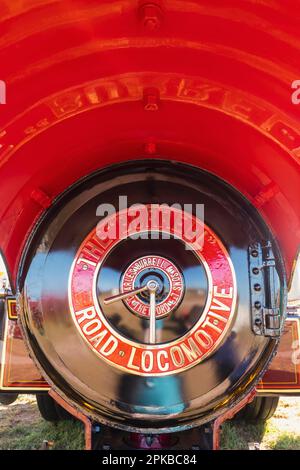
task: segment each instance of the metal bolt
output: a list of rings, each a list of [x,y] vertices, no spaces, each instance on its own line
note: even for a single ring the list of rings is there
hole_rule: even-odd
[[[149,88],[144,90],[144,109],[147,111],[157,111],[159,107],[159,91],[155,88]]]
[[[251,255],[254,257],[258,257],[258,251],[255,249],[254,248],[251,252]]]
[[[256,301],[254,305],[256,309],[260,309],[261,307],[261,303],[258,301]]]
[[[260,274],[259,273],[259,268],[255,267],[252,269],[252,273],[256,275]]]
[[[257,326],[261,326],[262,324],[262,322],[260,318],[256,318],[255,321],[255,325]]]
[[[147,3],[143,5],[142,5],[140,9],[140,14],[142,23],[145,28],[149,31],[154,31],[158,29],[160,27],[162,18],[162,11],[160,7],[154,3]]]
[[[158,288],[159,287],[157,282],[154,280],[150,280],[149,282],[148,280],[147,286],[150,291],[156,291]]]
[[[261,285],[257,283],[257,284],[254,285],[254,290],[258,292],[261,291]]]

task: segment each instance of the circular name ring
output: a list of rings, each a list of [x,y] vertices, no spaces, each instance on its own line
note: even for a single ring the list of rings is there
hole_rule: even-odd
[[[130,264],[124,273],[121,280],[121,291],[125,293],[146,285],[148,280],[154,279],[158,285],[158,299],[156,305],[156,319],[160,319],[165,317],[177,308],[181,301],[184,291],[184,283],[182,275],[176,265],[172,262],[164,257],[155,255],[141,257]],[[125,305],[135,314],[143,318],[150,318],[150,308],[149,303],[143,294],[139,295],[135,295],[124,300]]]
[[[218,236],[207,226],[193,215],[180,209],[166,206],[159,208],[155,205],[141,206],[144,213],[142,230],[138,230],[135,223],[137,206],[133,215],[128,208],[103,219],[93,231],[86,237],[76,254],[69,276],[69,304],[73,319],[80,334],[97,355],[111,365],[131,374],[147,376],[161,376],[179,373],[198,364],[215,351],[224,338],[234,317],[237,293],[234,269],[228,253]],[[142,231],[166,233],[182,241],[188,250],[192,250],[204,267],[208,281],[208,288],[206,304],[194,326],[181,337],[167,343],[151,344],[138,343],[127,338],[114,329],[105,316],[105,306],[101,305],[97,295],[97,281],[102,264],[113,248],[130,237],[134,237]],[[174,277],[178,282],[178,297],[174,298],[174,289],[169,289],[176,304],[166,313],[161,312],[162,317],[175,309],[179,302],[184,302],[184,282],[178,269],[170,260],[156,255],[148,254],[132,262],[122,277],[121,285],[125,291],[135,287],[134,282],[135,276],[132,272],[133,267],[138,261],[158,263],[159,258],[165,263],[164,270],[174,270]],[[139,307],[141,300],[137,295],[125,300],[129,309],[135,312],[132,300],[137,296]],[[149,311],[147,307],[140,315],[148,319]],[[167,228],[163,222],[168,217],[170,223]],[[175,286],[175,282],[170,279],[171,285]],[[189,226],[188,230],[181,229]],[[133,279],[128,280],[132,274]]]

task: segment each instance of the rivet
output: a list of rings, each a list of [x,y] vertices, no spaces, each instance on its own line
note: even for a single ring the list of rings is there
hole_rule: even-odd
[[[37,203],[43,208],[46,209],[50,207],[52,203],[52,200],[45,192],[38,188],[37,188],[32,191],[30,196],[32,200],[33,200]]]
[[[155,142],[147,142],[144,147],[144,149],[145,153],[149,155],[153,155],[157,153],[157,147]]]

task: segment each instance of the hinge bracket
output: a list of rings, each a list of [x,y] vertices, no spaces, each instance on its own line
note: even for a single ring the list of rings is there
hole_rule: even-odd
[[[249,268],[250,290],[252,318],[252,328],[255,334],[263,336],[272,337],[276,338],[280,336],[282,327],[282,316],[280,310],[280,294],[279,279],[276,268],[276,263],[271,242],[268,241],[262,245],[258,243],[251,244],[249,248]]]

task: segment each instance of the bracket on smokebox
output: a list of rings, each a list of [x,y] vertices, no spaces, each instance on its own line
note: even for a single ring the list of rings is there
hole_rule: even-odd
[[[276,338],[280,337],[282,326],[282,316],[280,313],[280,286],[278,274],[276,268],[276,263],[271,242],[267,241],[264,245],[257,243],[251,244],[248,251],[249,265],[250,295],[251,299],[252,319],[252,328],[255,334],[263,336]]]

